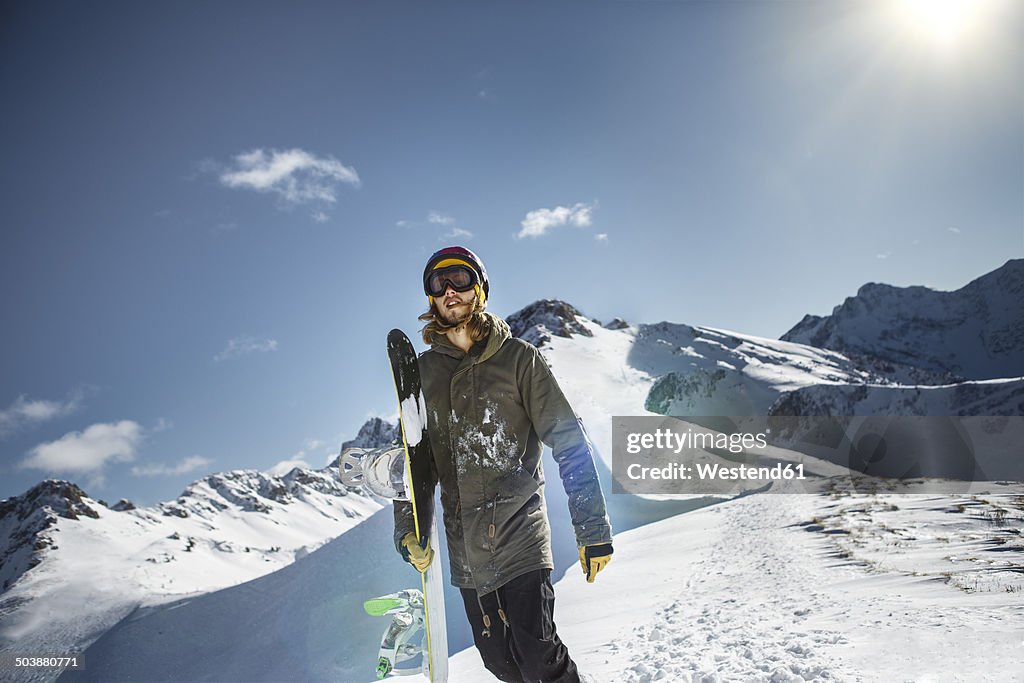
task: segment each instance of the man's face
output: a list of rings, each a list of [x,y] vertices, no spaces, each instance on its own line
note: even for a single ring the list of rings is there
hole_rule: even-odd
[[[470,289],[464,292],[458,292],[449,286],[443,296],[434,298],[434,304],[441,318],[449,325],[457,325],[468,319],[471,315],[476,294],[475,289]]]

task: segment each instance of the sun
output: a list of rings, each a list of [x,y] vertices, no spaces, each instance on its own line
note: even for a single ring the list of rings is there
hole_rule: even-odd
[[[992,8],[995,0],[895,0],[900,21],[904,23],[909,33],[913,34],[918,40],[929,43],[936,47],[947,49],[968,42]]]

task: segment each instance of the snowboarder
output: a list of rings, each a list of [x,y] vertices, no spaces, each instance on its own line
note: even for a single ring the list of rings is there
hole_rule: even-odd
[[[568,499],[582,568],[589,583],[610,562],[613,551],[611,529],[589,439],[537,348],[512,336],[505,320],[485,310],[490,285],[482,262],[472,251],[455,245],[432,254],[423,272],[423,285],[430,309],[421,316],[423,341],[431,347],[419,359],[434,466],[432,477],[440,483],[444,525],[449,547],[452,582],[460,589],[476,645],[487,668],[501,681],[579,682],[577,667],[556,632],[553,617],[554,594],[550,578],[553,562],[543,486],[541,456],[544,443],[551,447]],[[395,502],[395,543],[405,559],[423,572],[433,559],[434,549],[417,542],[409,503]]]

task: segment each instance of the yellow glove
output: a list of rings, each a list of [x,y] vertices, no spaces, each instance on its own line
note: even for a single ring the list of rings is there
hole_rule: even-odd
[[[604,544],[590,545],[579,548],[580,563],[588,583],[593,583],[597,574],[612,560],[613,548],[611,543]]]
[[[426,539],[426,546],[424,547],[419,544],[414,533],[410,532],[405,535],[402,539],[401,544],[403,548],[403,557],[421,573],[426,571],[433,559],[434,553],[430,545],[429,538]]]

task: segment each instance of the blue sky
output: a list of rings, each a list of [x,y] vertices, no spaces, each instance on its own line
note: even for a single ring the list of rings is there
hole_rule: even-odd
[[[73,479],[98,498],[156,503],[207,472],[301,460],[320,467],[369,415],[395,412],[383,341],[392,326],[415,332],[424,301],[418,280],[427,255],[448,243],[464,243],[483,257],[492,279],[491,309],[504,316],[541,297],[560,297],[598,319],[686,322],[777,338],[807,313],[825,314],[869,280],[952,290],[1024,253],[1024,62],[1020,3],[980,0],[978,11],[946,18],[906,10],[900,2],[340,3],[11,3],[0,18],[1,190],[0,309],[5,323],[0,361],[0,498],[19,493],[45,476]]]

